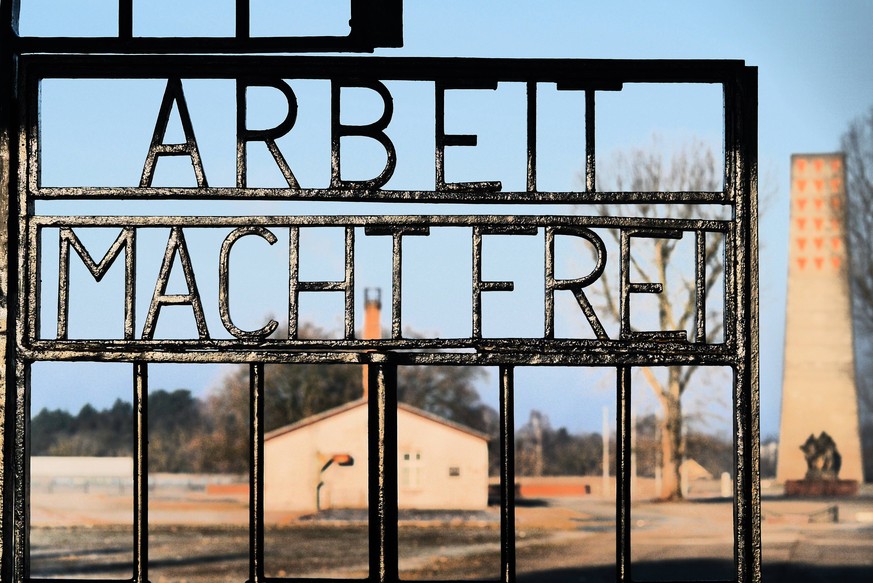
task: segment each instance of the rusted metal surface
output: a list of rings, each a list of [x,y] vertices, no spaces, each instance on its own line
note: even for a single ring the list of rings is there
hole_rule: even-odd
[[[501,581],[515,581],[514,367],[531,365],[602,366],[616,368],[618,446],[616,580],[631,581],[630,401],[632,367],[676,365],[727,366],[733,370],[734,434],[736,449],[735,534],[736,582],[760,582],[761,553],[758,466],[757,219],[756,210],[757,72],[740,61],[642,61],[459,59],[185,55],[198,39],[133,39],[129,1],[119,3],[119,39],[20,39],[4,28],[3,66],[3,196],[10,209],[7,294],[9,318],[3,392],[2,549],[3,581],[29,581],[28,548],[29,525],[28,448],[30,366],[39,361],[130,362],[135,399],[134,582],[148,581],[147,396],[149,363],[248,363],[250,367],[250,582],[264,581],[263,459],[264,369],[274,363],[353,363],[369,365],[370,577],[371,581],[398,581],[397,468],[397,366],[442,364],[499,366],[500,389]],[[725,188],[712,192],[597,192],[595,160],[596,94],[636,83],[718,83],[724,88]],[[138,187],[61,187],[41,185],[39,82],[50,79],[156,79],[166,81],[164,99]],[[689,235],[695,244],[696,327],[689,331],[635,332],[624,316],[617,336],[609,336],[587,294],[608,259],[599,231],[618,234],[623,317],[632,294],[658,292],[652,285],[630,280],[630,239]],[[444,150],[475,143],[475,136],[446,134],[442,111],[446,92],[458,88],[494,88],[500,81],[525,84],[527,137],[526,190],[507,193],[499,182],[447,182]],[[456,338],[405,338],[402,317],[402,255],[405,236],[427,237],[435,229],[454,229],[468,242],[472,258],[470,336]],[[35,213],[37,200],[204,200],[303,200],[399,203],[460,203],[470,210],[465,214],[367,214],[280,216],[60,216]],[[512,283],[482,279],[482,242],[494,234],[523,237],[544,233],[542,335],[514,338],[488,337],[482,329],[482,295],[512,290]],[[537,85],[545,83],[585,93],[585,188],[580,192],[540,192],[537,187]],[[231,248],[242,237],[258,237],[266,246],[278,242],[277,232],[288,242],[288,333],[275,338],[278,323],[272,319],[253,331],[234,324],[230,307]],[[231,79],[237,84],[236,187],[210,186],[193,132],[185,126],[183,79]],[[393,98],[384,82],[401,80],[428,84],[434,91],[434,189],[391,190],[384,188],[396,168],[397,152],[384,130],[392,120]],[[331,81],[331,179],[328,188],[302,188],[274,140],[293,130],[296,102],[291,83],[298,79]],[[81,261],[97,281],[124,255],[124,321],[113,338],[75,338],[68,327],[70,261]],[[361,237],[391,236],[391,335],[383,339],[357,338],[355,327],[355,242]],[[566,203],[623,204],[711,204],[729,209],[725,219],[682,219],[629,216],[572,216],[542,211],[543,206]],[[306,281],[299,278],[299,238],[301,229],[338,228],[344,232],[344,271],[340,280]],[[222,330],[209,330],[184,235],[202,231],[220,234],[218,301]],[[341,338],[317,339],[300,337],[299,293],[343,293],[344,315]],[[136,241],[141,232],[158,229],[169,233],[162,264],[141,329],[137,327]],[[708,235],[724,239],[724,340],[706,340],[705,249]],[[340,140],[349,135],[376,141],[386,153],[385,167],[372,180],[342,180]],[[245,88],[260,85],[280,90],[289,106],[287,119],[271,130],[250,131],[245,124]],[[43,300],[41,246],[55,240],[59,250],[56,335],[44,338],[39,320]],[[562,279],[555,276],[554,240],[560,236],[578,238],[593,249],[595,268],[582,278]],[[385,109],[375,123],[359,126],[341,124],[339,93],[343,87],[364,88],[378,95]],[[281,188],[248,188],[246,143],[264,142],[288,185]],[[555,338],[554,294],[571,290],[594,338]],[[254,39],[239,31],[237,37],[196,44],[198,53],[297,50],[303,41]],[[170,154],[190,157],[198,186],[189,188],[152,186],[156,160]],[[196,323],[196,338],[156,339],[155,328],[163,306],[189,306]],[[186,142],[170,146],[162,141],[172,103],[179,106]],[[87,248],[78,237],[89,228],[116,236],[108,250]],[[167,294],[170,269],[176,258],[182,265],[188,294]],[[343,50],[359,46],[356,23],[349,41],[310,40],[307,48]],[[538,205],[528,214],[499,213],[484,204]],[[247,30],[246,1],[237,1],[238,31]],[[6,23],[14,22],[14,10],[4,3]],[[356,15],[365,3],[351,2]],[[160,57],[135,53],[177,53]]]

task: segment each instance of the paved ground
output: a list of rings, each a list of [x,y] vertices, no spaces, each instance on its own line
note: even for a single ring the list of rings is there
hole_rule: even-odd
[[[873,494],[849,500],[789,500],[782,498],[765,499],[763,506],[764,520],[762,525],[764,576],[765,582],[872,582],[873,575]],[[632,575],[637,580],[660,580],[731,579],[733,571],[731,505],[725,501],[701,502],[675,504],[640,503],[633,507],[632,554]],[[584,524],[580,540],[557,537],[535,554],[520,549],[519,558],[520,581],[540,581],[546,573],[552,581],[614,581],[614,510],[610,504],[581,501],[552,501],[601,520],[604,527],[601,532],[591,532],[593,524]],[[832,522],[836,506],[839,522]]]
[[[763,548],[765,582],[873,582],[873,488],[856,498],[837,500],[789,500],[777,496],[764,499]],[[150,579],[155,583],[241,582],[247,578],[248,535],[245,501],[207,499],[201,495],[170,492],[152,496],[150,507]],[[32,564],[33,576],[129,577],[131,556],[130,495],[58,492],[33,497]],[[613,502],[592,497],[545,500],[518,508],[517,553],[520,581],[614,581],[615,513]],[[633,505],[632,564],[634,580],[730,579],[733,567],[731,504],[725,500],[708,500],[675,504],[641,503]],[[400,568],[404,579],[447,579],[496,578],[499,573],[499,537],[496,509],[488,513],[405,517],[400,530]],[[267,571],[274,576],[367,576],[367,535],[365,526],[340,514],[332,520],[302,520],[290,515],[271,515],[265,541]]]

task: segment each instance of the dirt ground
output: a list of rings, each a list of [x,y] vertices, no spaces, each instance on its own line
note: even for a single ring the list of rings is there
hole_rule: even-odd
[[[820,581],[867,582],[873,580],[873,491],[865,491],[860,497],[840,500],[801,500],[770,497],[764,500],[763,544],[765,581],[816,582]],[[248,578],[249,531],[246,499],[209,499],[200,493],[164,492],[149,497],[149,579],[154,583],[242,582]],[[132,555],[131,496],[114,492],[53,492],[32,496],[31,569],[33,577],[130,578]],[[615,509],[612,501],[593,497],[543,499],[520,504],[517,510],[517,566],[520,581],[615,581]],[[675,504],[637,503],[632,507],[632,569],[634,580],[731,579],[733,566],[732,514],[730,501],[710,499]],[[400,570],[402,579],[497,579],[500,573],[500,539],[498,511],[493,507],[484,513],[402,514],[399,535]],[[265,536],[265,567],[269,577],[367,577],[368,536],[363,514],[337,514],[311,520],[292,515],[268,515]]]

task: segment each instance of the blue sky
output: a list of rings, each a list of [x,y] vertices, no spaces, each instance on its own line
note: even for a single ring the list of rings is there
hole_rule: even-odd
[[[761,224],[761,338],[762,434],[778,432],[787,258],[789,156],[793,153],[836,151],[847,124],[873,106],[873,37],[869,34],[873,16],[873,2],[649,2],[408,0],[404,9],[404,48],[377,50],[378,55],[394,56],[741,59],[759,68],[760,162],[764,213]],[[626,94],[614,131],[635,146],[646,142],[654,131],[679,140],[684,133],[705,134],[711,129],[712,100],[692,96],[678,107],[681,128],[669,127],[678,109],[669,96],[655,101]],[[103,32],[112,27],[112,1],[96,0],[59,3],[23,0],[23,32],[80,26]],[[137,8],[140,26],[157,26],[160,14],[154,7],[209,7],[208,16],[191,20],[180,12],[173,18],[175,27],[191,21],[209,33],[228,30],[230,2],[194,2],[149,4],[153,9]],[[608,392],[598,389],[598,400],[580,396],[570,407],[552,406],[553,423],[580,429],[599,429],[599,403],[608,401]],[[181,369],[176,377],[168,373],[166,383],[187,386],[212,382],[213,370],[189,376]],[[574,160],[555,150],[551,156],[560,180],[572,180]],[[343,27],[330,11],[317,10],[311,27]],[[278,21],[269,14],[282,14],[280,2],[263,2],[262,27]],[[623,142],[606,134],[597,146],[604,155]],[[345,3],[334,1],[326,3],[341,15]],[[309,10],[319,2],[299,2]],[[70,8],[68,15],[58,12],[60,5]],[[75,408],[79,398],[70,400],[66,406]]]

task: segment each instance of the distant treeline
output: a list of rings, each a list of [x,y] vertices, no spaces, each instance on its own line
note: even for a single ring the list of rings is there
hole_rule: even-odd
[[[153,471],[174,472],[205,472],[222,471],[227,465],[218,463],[209,445],[210,436],[217,430],[210,422],[206,403],[192,396],[189,390],[180,389],[171,392],[160,390],[150,393],[148,398],[149,466]],[[31,419],[31,455],[78,456],[131,456],[133,451],[133,405],[118,398],[110,408],[99,411],[88,403],[75,415],[66,411],[43,409]]]
[[[243,473],[248,471],[249,449],[249,367],[241,367],[226,378],[218,389],[199,399],[188,390],[156,390],[148,394],[148,458],[150,470],[162,472]],[[76,415],[63,410],[42,409],[31,420],[31,455],[108,456],[131,456],[133,449],[133,408],[131,403],[118,399],[109,409],[97,410],[88,403]],[[362,397],[362,367],[347,365],[274,365],[265,368],[265,430],[269,431]],[[474,384],[485,372],[474,367],[402,367],[398,374],[398,400],[490,435],[497,436],[498,418],[496,411],[480,401]]]
[[[237,408],[228,410],[227,394],[236,383],[229,380],[221,390],[204,399],[195,398],[189,390],[155,391],[148,396],[149,463],[152,472],[247,472],[248,448],[247,402],[239,402]],[[31,421],[31,455],[132,456],[133,405],[120,399],[103,411],[86,404],[76,415],[62,410],[42,409]],[[593,475],[602,472],[602,435],[598,433],[572,433],[565,427],[553,428],[546,415],[534,410],[528,422],[516,431],[516,467],[519,475]],[[468,398],[465,411],[446,406],[446,401],[432,397],[430,402],[417,401],[443,416],[470,426],[491,436],[489,445],[491,473],[495,474],[499,470],[497,423],[497,413],[476,399]],[[731,470],[733,456],[730,441],[706,434],[690,431],[686,438],[686,455],[694,459],[714,475]],[[638,474],[653,477],[658,460],[657,420],[652,414],[637,421],[636,449]],[[610,472],[614,474],[615,440],[613,436],[609,441],[610,457]],[[274,409],[271,424],[267,414],[269,430],[284,424]],[[406,391],[404,396],[415,397],[414,393]],[[296,420],[284,417],[285,422]]]
[[[535,410],[530,413],[529,421],[516,431],[516,470],[519,476],[595,475],[602,473],[603,453],[602,433],[571,433],[566,427],[554,428],[545,414]],[[684,448],[684,458],[695,460],[711,474],[716,477],[723,472],[732,472],[733,462],[733,445],[728,437],[714,435],[690,429],[685,433]],[[658,433],[658,419],[653,413],[636,419],[634,439],[637,475],[645,477],[655,477],[656,468],[660,465],[660,441]],[[613,434],[608,441],[610,474],[615,475],[616,440]]]

